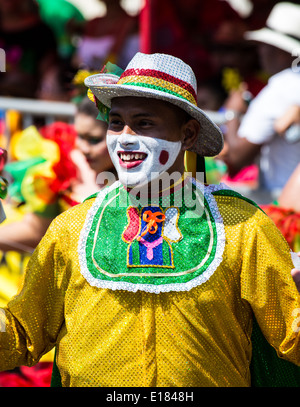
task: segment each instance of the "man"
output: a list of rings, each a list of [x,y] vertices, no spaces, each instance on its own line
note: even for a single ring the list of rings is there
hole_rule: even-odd
[[[283,136],[276,133],[274,123],[291,105],[300,104],[300,76],[297,62],[300,49],[300,6],[295,4],[283,2],[275,5],[266,23],[266,27],[259,30],[246,33],[246,38],[257,43],[261,63],[264,70],[271,76],[268,83],[264,88],[251,102],[249,108],[242,96],[245,94],[245,89],[234,93],[229,99],[226,104],[228,119],[225,138],[227,147],[222,154],[222,158],[228,166],[230,175],[234,175],[244,167],[255,161],[259,161],[260,179],[260,188],[250,196],[260,204],[266,204],[277,198],[285,184],[299,163],[300,151],[300,141],[292,143]]]
[[[109,153],[118,173],[119,180],[99,193],[56,218],[30,260],[24,284],[20,292],[0,314],[2,330],[0,337],[0,369],[7,369],[22,364],[35,364],[44,353],[56,345],[58,374],[62,386],[144,386],[249,386],[255,381],[250,372],[252,348],[251,338],[253,322],[258,324],[264,335],[282,358],[299,365],[299,339],[297,312],[300,308],[300,298],[290,273],[293,266],[288,245],[270,220],[258,207],[222,186],[206,186],[184,172],[184,153],[188,151],[204,156],[215,155],[223,148],[222,134],[197,106],[195,77],[190,67],[177,58],[164,54],[145,55],[138,52],[120,77],[108,72],[89,77],[85,82],[93,93],[102,117],[109,115],[107,142]],[[273,384],[277,382],[283,370],[275,369],[270,372]],[[300,379],[292,375],[289,380]]]

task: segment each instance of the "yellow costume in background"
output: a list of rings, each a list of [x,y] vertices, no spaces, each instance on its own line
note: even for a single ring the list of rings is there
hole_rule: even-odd
[[[33,125],[24,130],[20,128],[21,116],[11,111],[7,118],[7,125],[12,134],[8,150],[10,159],[3,169],[13,178],[8,188],[8,198],[4,203],[6,218],[2,225],[8,225],[22,220],[27,213],[35,213],[42,217],[53,218],[70,206],[78,203],[70,200],[68,188],[71,180],[75,178],[75,171],[74,166],[69,157],[69,153],[75,144],[76,134],[73,126],[58,122],[44,127],[39,130]],[[33,249],[25,245],[21,245],[14,241],[11,244],[17,251],[0,252],[0,307],[5,307],[9,301],[17,292],[24,277],[24,272]],[[54,350],[42,357],[41,362],[53,362]],[[24,380],[27,387],[30,383],[37,384],[33,380],[34,374],[28,380]],[[6,377],[0,376],[0,386],[7,383]],[[51,377],[51,366],[47,367]],[[20,374],[23,379],[25,375]]]
[[[210,254],[217,246],[216,256],[221,256],[213,266],[194,279],[190,289],[183,282],[178,290],[171,288],[166,281],[162,290],[143,288],[134,291],[134,282],[128,283],[125,276],[119,286],[118,279],[106,276],[107,268],[92,269],[87,237],[86,251],[82,250],[87,228],[92,228],[94,237],[101,229],[101,221],[108,222],[105,244],[112,253],[110,273],[117,270],[124,259],[112,255],[117,248],[114,244],[115,235],[125,247],[126,243],[121,237],[122,231],[113,217],[116,229],[109,229],[110,213],[100,205],[107,189],[81,204],[70,209],[56,218],[30,260],[24,284],[19,293],[0,314],[0,326],[6,330],[0,334],[0,370],[9,369],[22,364],[34,365],[50,349],[57,345],[57,362],[63,386],[250,386],[251,336],[254,315],[266,338],[281,357],[300,365],[300,338],[295,311],[300,309],[300,298],[290,274],[293,266],[288,245],[273,223],[263,212],[249,203],[234,196],[218,194],[209,187],[204,187],[204,195],[209,197],[209,209],[217,228],[217,237],[210,248]],[[190,239],[182,233],[182,239],[176,244],[170,243],[176,261],[176,251]],[[97,214],[97,204],[101,211],[97,229],[93,225],[93,213]],[[92,260],[99,264],[97,245]],[[182,231],[179,214],[177,231]],[[113,213],[118,216],[120,210],[115,208]]]

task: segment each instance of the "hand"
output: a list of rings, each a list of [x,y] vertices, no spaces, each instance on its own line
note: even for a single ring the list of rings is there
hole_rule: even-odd
[[[96,173],[89,165],[81,151],[74,149],[71,153],[71,158],[77,169],[77,180],[73,182],[71,187],[72,189],[72,195],[74,200],[81,202],[86,198],[94,193],[99,191],[99,187],[96,182]]]
[[[296,105],[293,105],[285,112],[283,116],[279,117],[274,123],[274,130],[279,134],[283,134],[291,125],[296,123],[300,123],[300,106]]]
[[[298,291],[300,295],[300,268],[297,264],[297,268],[292,269],[291,272],[292,276],[298,290]],[[299,260],[297,262],[299,261],[300,263],[300,252],[296,254],[299,256]],[[296,266],[295,262],[294,260],[294,265]]]
[[[229,148],[228,144],[226,140],[226,138],[224,141],[224,145],[222,150],[221,151],[218,155],[218,156],[215,157],[215,159],[222,160],[227,156]],[[225,138],[225,135],[224,137]]]
[[[248,105],[246,101],[244,96],[247,91],[247,84],[243,83],[242,82],[239,88],[239,89],[232,92],[230,94],[224,106],[226,110],[231,110],[240,114],[245,114],[248,108]]]
[[[76,149],[75,149],[70,152],[71,159],[76,166],[79,180],[85,183],[95,182],[96,176],[95,171],[91,168],[86,159],[84,155],[80,150]]]

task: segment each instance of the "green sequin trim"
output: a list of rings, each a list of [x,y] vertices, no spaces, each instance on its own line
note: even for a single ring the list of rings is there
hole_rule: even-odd
[[[86,201],[97,197],[98,193],[99,192],[97,192],[93,194],[84,199],[82,203],[86,202]]]
[[[178,93],[172,91],[168,89],[158,86],[145,83],[127,82],[126,81],[126,86],[131,86],[147,88],[156,90],[160,91],[164,93],[168,93],[172,95],[180,98],[191,103],[190,101],[183,96]]]

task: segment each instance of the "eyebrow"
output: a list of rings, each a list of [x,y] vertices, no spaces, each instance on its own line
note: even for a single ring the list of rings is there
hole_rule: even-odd
[[[155,117],[155,114],[153,113],[145,112],[141,112],[139,113],[133,114],[132,118],[147,117]],[[117,116],[121,117],[122,115],[118,111],[114,111],[112,108],[108,116]]]

